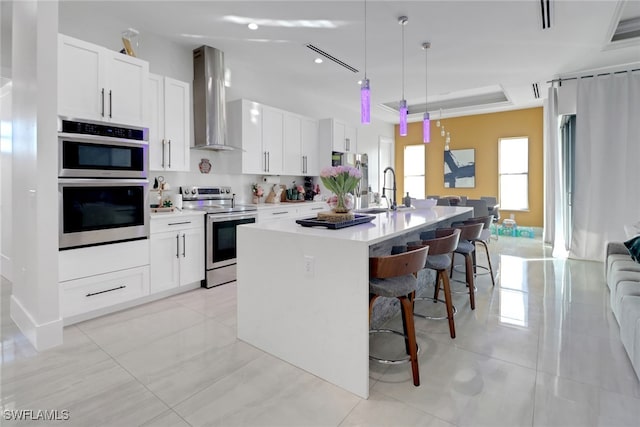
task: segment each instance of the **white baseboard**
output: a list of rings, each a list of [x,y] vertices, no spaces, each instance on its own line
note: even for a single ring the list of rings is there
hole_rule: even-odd
[[[10,302],[10,314],[12,319],[38,352],[63,344],[63,323],[61,318],[47,323],[37,324],[33,318],[16,297],[12,294]]]

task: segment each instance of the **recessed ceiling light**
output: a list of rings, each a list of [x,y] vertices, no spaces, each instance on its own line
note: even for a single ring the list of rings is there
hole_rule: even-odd
[[[362,85],[362,80],[358,80],[357,84],[358,82],[358,85]]]
[[[256,30],[258,29],[258,25],[255,23],[253,22],[248,24],[248,28],[251,30]]]
[[[318,64],[319,64],[323,62],[323,60],[321,58],[317,58],[313,61]]]

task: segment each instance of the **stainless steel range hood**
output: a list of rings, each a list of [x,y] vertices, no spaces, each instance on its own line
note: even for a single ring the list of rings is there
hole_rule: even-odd
[[[220,50],[209,46],[202,46],[193,50],[194,81],[193,86],[194,118],[194,132],[195,140],[194,149],[201,149],[222,151],[236,148],[227,144],[226,122],[224,53]]]

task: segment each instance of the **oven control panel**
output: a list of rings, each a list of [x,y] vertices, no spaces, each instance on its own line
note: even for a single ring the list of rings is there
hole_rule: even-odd
[[[180,192],[183,196],[183,199],[219,199],[228,198],[232,197],[232,192],[231,187],[192,186],[191,186],[180,186]]]

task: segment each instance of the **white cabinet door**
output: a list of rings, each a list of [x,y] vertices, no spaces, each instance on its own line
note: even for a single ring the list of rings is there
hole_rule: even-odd
[[[166,232],[151,234],[150,239],[150,292],[154,293],[177,287],[180,282],[180,260],[181,254],[180,249],[181,241],[181,232],[178,230]]]
[[[353,153],[357,153],[357,130],[355,127],[345,126],[345,152]]]
[[[283,173],[287,175],[300,175],[305,173],[305,163],[302,152],[302,145],[301,141],[302,133],[302,118],[296,115],[285,113],[284,116],[284,158]]]
[[[167,162],[166,169],[173,171],[189,171],[190,127],[190,84],[166,77],[164,79],[164,137],[168,144],[167,151]]]
[[[302,120],[301,143],[301,147],[304,165],[303,174],[307,176],[318,176],[320,173],[319,150],[318,143],[318,123],[315,119],[303,118]],[[331,166],[328,164],[324,166]]]
[[[113,123],[145,126],[146,99],[148,83],[148,62],[116,52],[104,49],[103,53],[106,57],[105,63],[107,67],[107,83],[105,89],[105,114]]]
[[[346,152],[345,138],[346,124],[333,120],[332,129],[332,143],[333,151],[342,152]]]
[[[164,86],[163,77],[155,74],[149,74],[148,105],[149,143],[149,166],[150,170],[165,170],[165,161],[166,155],[164,143]]]
[[[188,83],[165,77],[149,74],[148,95],[149,151],[149,164],[151,170],[189,171],[190,125],[190,87]]]
[[[262,141],[263,151],[266,155],[264,172],[271,174],[281,174],[283,170],[283,111],[263,105],[262,108],[263,115],[262,130]]]
[[[58,35],[58,114],[62,116],[95,120],[104,120],[104,105],[103,101],[105,82],[102,48],[93,44],[62,35]]]
[[[230,173],[261,174],[265,172],[264,168],[266,164],[266,155],[263,151],[262,146],[262,125],[263,121],[261,104],[247,100],[238,100],[227,103],[227,109],[228,141],[230,145],[239,148],[239,150],[230,154],[228,164],[220,165],[225,172]]]
[[[181,247],[180,258],[180,285],[184,285],[203,280],[205,271],[204,260],[204,229],[202,228],[196,228],[184,230],[180,233],[180,243]]]

